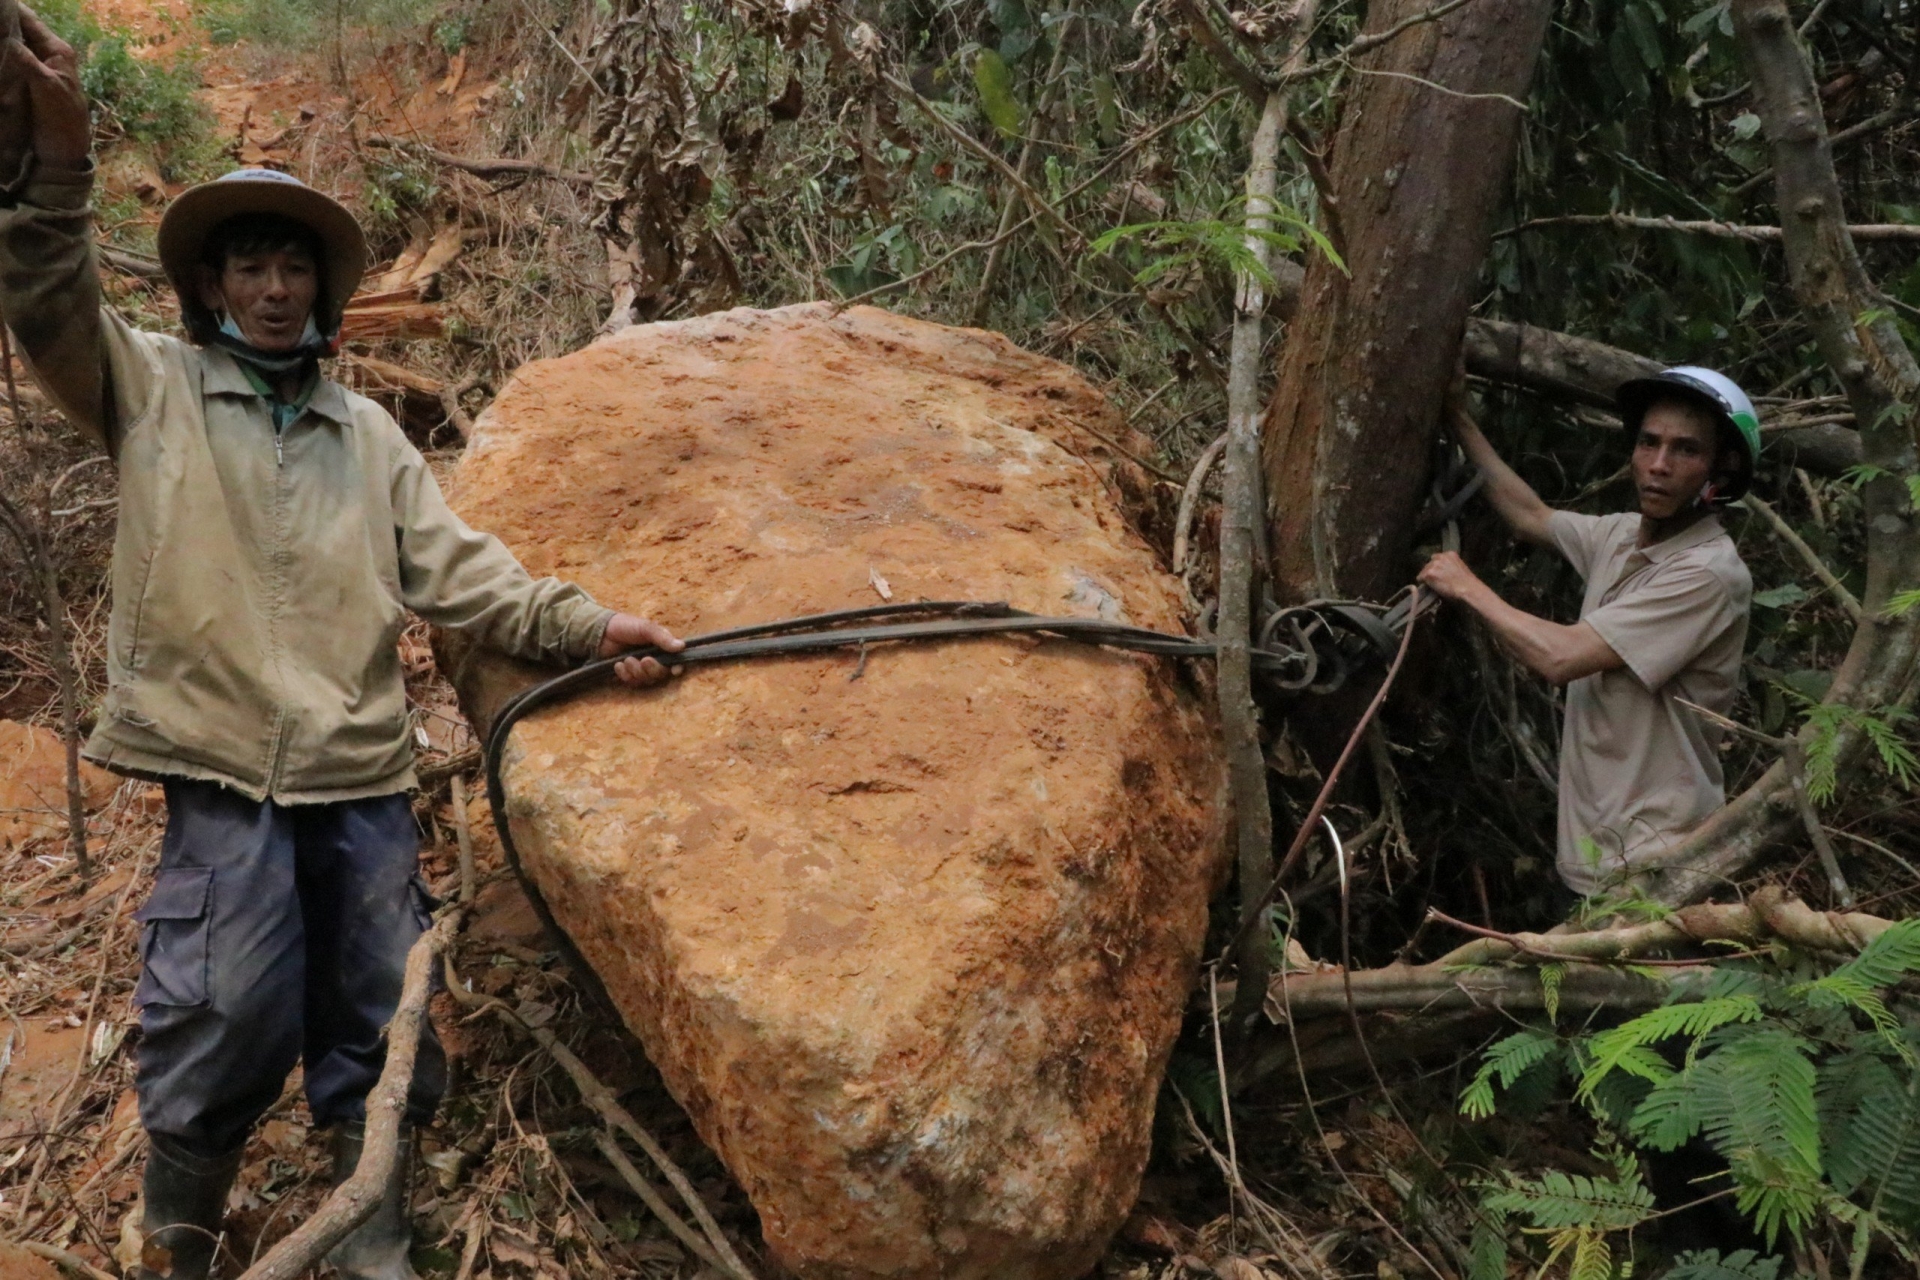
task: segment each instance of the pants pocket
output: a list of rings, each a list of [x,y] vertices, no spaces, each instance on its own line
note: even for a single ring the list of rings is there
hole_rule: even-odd
[[[135,993],[135,1004],[195,1007],[208,1004],[209,938],[213,868],[173,868],[160,871],[151,896],[134,916],[143,926],[141,946],[144,968]]]

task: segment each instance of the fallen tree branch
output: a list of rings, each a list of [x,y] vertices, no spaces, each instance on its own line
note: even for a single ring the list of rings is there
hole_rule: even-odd
[[[122,273],[144,281],[153,282],[164,282],[168,278],[159,261],[97,243],[96,251],[102,261]]]
[[[1661,230],[1739,240],[1752,243],[1779,244],[1784,239],[1780,226],[1734,224],[1707,220],[1678,220],[1671,217],[1650,217],[1611,212],[1603,214],[1575,214],[1536,218],[1496,233],[1496,240],[1537,229],[1556,226],[1607,226],[1625,229]],[[1848,227],[1849,233],[1857,240],[1920,241],[1920,225],[1898,224],[1855,224]]]
[[[423,790],[430,789],[442,781],[479,767],[483,758],[478,748],[469,748],[442,761],[419,767],[415,772],[419,787]]]
[[[1228,442],[1228,433],[1223,432],[1204,449],[1194,464],[1183,490],[1177,512],[1171,564],[1172,570],[1176,575],[1183,573],[1187,566],[1191,528],[1205,479],[1219,459]]]
[[[1469,373],[1492,381],[1525,388],[1556,399],[1611,409],[1615,389],[1624,381],[1658,372],[1663,366],[1656,360],[1592,339],[1517,323],[1474,316],[1468,320],[1462,349]],[[1863,462],[1859,432],[1825,422],[1798,423],[1773,429],[1767,425],[1769,453],[1787,452],[1800,465],[1819,474],[1837,476]],[[1287,259],[1272,264],[1275,283],[1269,298],[1269,308],[1284,319],[1291,319],[1304,278],[1304,267]]]
[[[380,149],[412,151],[440,165],[487,179],[518,178],[541,178],[589,188],[593,181],[591,175],[562,169],[535,161],[499,157],[475,159],[451,155],[422,142],[383,135],[371,135],[363,139],[365,145]]]
[[[642,1149],[692,1213],[718,1268],[736,1280],[755,1280],[692,1183],[655,1138],[618,1101],[614,1095],[567,1046],[544,1027],[533,1025],[500,1000],[472,993],[460,981],[448,959],[446,966],[446,986],[457,1002],[470,1009],[489,1012],[535,1041],[565,1072],[580,1095],[608,1126],[627,1135]],[[646,1202],[675,1235],[685,1239],[693,1230],[664,1203]]]
[[[116,1280],[111,1274],[96,1267],[69,1251],[35,1241],[21,1241],[18,1246],[27,1252],[56,1264],[75,1274],[84,1276],[91,1280]]]
[[[620,1175],[637,1197],[692,1253],[717,1271],[725,1271],[726,1267],[707,1241],[678,1215],[660,1194],[638,1171],[617,1143],[611,1132],[603,1130],[595,1135],[595,1146]]]
[[[1829,141],[1830,148],[1847,144],[1920,115],[1920,106],[1898,105],[1859,122],[1832,135]],[[1776,176],[1774,168],[1757,171],[1727,193],[1730,198],[1737,199],[1748,194]],[[1816,87],[1815,102],[1819,98]]]
[[[461,398],[480,384],[479,375],[470,375],[459,383],[443,388],[438,396],[448,421],[454,428],[463,442],[470,439],[474,426],[474,421],[461,404]]]
[[[456,931],[465,908],[457,908],[442,917],[417,940],[408,954],[401,999],[388,1029],[386,1058],[379,1079],[366,1101],[366,1142],[355,1170],[310,1217],[244,1272],[239,1280],[295,1280],[320,1262],[331,1248],[373,1214],[400,1158],[401,1123],[410,1089],[434,970],[433,962]]]
[[[1865,621],[1865,612],[1857,599],[1817,554],[1769,504],[1751,492],[1740,500],[1743,505],[1761,515],[1772,531],[1799,557],[1809,570],[1842,607],[1857,626]]]
[[[1780,941],[1809,951],[1854,954],[1895,923],[1863,912],[1818,912],[1776,886],[1766,886],[1741,903],[1689,905],[1658,921],[1583,932],[1480,936],[1432,962],[1418,965],[1395,964],[1372,970],[1277,974],[1269,985],[1264,1009],[1272,1022],[1346,1013],[1349,988],[1355,1010],[1434,1012],[1465,1009],[1508,1010],[1546,1008],[1547,997],[1536,969],[1540,963],[1568,965],[1557,992],[1561,1008],[1637,1008],[1659,1003],[1671,994],[1671,985],[1710,971],[1713,943],[1755,949]],[[1665,983],[1631,972],[1633,965],[1684,950],[1695,958],[1674,966]]]
[[[1836,853],[1819,818],[1808,791],[1806,754],[1799,740],[1793,736],[1777,737],[1761,732],[1685,699],[1675,698],[1677,702],[1713,724],[1782,752],[1796,809],[1825,872],[1835,901],[1850,912],[1855,905],[1855,896],[1839,865]]]

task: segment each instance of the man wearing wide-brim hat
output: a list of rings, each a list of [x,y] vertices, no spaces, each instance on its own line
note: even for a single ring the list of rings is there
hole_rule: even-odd
[[[335,352],[343,312],[367,265],[367,244],[350,213],[285,174],[248,169],[185,192],[163,218],[158,245],[192,342],[138,330],[101,304],[92,248],[90,126],[72,51],[30,13],[0,56],[0,140],[27,139],[24,152],[0,155],[0,304],[42,389],[76,427],[107,450],[120,474],[106,693],[85,755],[110,769],[163,782],[169,813],[157,881],[143,909],[137,1093],[151,1148],[142,1192],[146,1269],[186,1280],[208,1275],[243,1143],[298,1061],[316,1125],[333,1129],[336,1179],[358,1161],[367,1093],[381,1070],[407,952],[426,924],[427,898],[416,877],[418,842],[407,793],[415,784],[397,639],[410,610],[520,656],[561,664],[639,644],[680,646],[661,626],[599,606],[575,585],[531,577],[498,540],[469,528],[448,509],[426,463],[383,409],[323,376],[320,362]],[[330,1256],[344,1276],[408,1278],[404,1160],[376,1213]],[[411,1123],[429,1119],[444,1086],[444,1058],[427,1032],[408,1104]],[[620,663],[621,678],[642,683],[664,674],[653,659]]]

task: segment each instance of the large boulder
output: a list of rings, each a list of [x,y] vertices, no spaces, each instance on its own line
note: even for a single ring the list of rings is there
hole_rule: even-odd
[[[1164,661],[1055,641],[997,638],[701,667],[654,691],[602,690],[533,716],[514,731],[502,773],[523,868],[696,1124],[754,1202],[773,1253],[803,1278],[1073,1279],[1092,1264],[1136,1197],[1161,1073],[1189,991],[1221,862],[1223,776],[1196,676]],[[533,572],[577,580],[602,601],[691,633],[895,599],[1001,599],[1031,612],[1099,615],[1179,631],[1181,593],[1122,514],[1121,496],[1141,475],[1107,446],[1127,430],[1106,402],[1071,370],[984,333],[817,305],[631,328],[569,356],[522,368],[479,425],[451,485],[455,509],[506,539]],[[442,638],[442,656],[477,724],[535,672]]]

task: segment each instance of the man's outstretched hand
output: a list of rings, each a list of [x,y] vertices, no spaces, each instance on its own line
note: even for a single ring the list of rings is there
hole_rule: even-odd
[[[53,32],[30,8],[19,5],[20,38],[7,40],[0,50],[0,114],[9,117],[0,121],[0,150],[11,150],[23,144],[35,154],[41,166],[70,171],[84,166],[91,150],[91,126],[87,100],[79,79],[76,51]],[[0,174],[0,183],[12,179],[22,156],[0,154],[0,169],[13,168]]]
[[[1474,593],[1485,589],[1484,585],[1458,554],[1450,551],[1443,551],[1433,556],[1418,574],[1418,581],[1446,599],[1468,603]]]
[[[608,622],[599,653],[601,657],[612,657],[626,650],[641,646],[653,646],[667,652],[677,652],[684,647],[684,642],[675,636],[664,626],[632,614],[616,613]],[[667,678],[670,672],[654,657],[623,659],[615,665],[615,673],[623,683],[633,686],[651,685]]]

